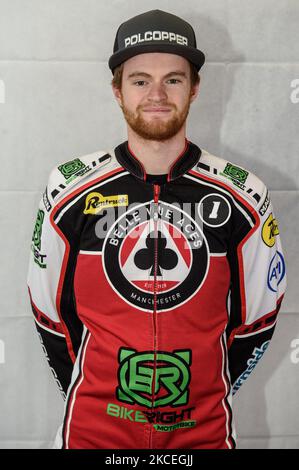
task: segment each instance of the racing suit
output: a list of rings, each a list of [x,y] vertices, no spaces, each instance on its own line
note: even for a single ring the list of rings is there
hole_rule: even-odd
[[[267,189],[255,174],[211,154],[186,139],[184,150],[175,161],[167,175],[148,175],[126,141],[109,151],[98,152],[69,161],[53,169],[39,207],[32,240],[32,252],[28,275],[28,286],[35,323],[54,377],[65,399],[64,419],[54,445],[59,448],[187,448],[228,449],[237,446],[232,414],[232,397],[249,375],[268,347],[286,286],[285,266],[277,224]]]

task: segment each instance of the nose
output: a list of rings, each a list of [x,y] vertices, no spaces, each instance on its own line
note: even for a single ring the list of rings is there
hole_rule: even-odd
[[[149,88],[148,97],[147,95],[148,100],[152,101],[153,102],[160,102],[166,100],[167,100],[167,94],[166,92],[163,84],[159,82],[155,83],[152,83],[150,87]]]

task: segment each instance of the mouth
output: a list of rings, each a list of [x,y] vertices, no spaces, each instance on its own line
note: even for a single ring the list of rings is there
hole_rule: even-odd
[[[167,117],[171,112],[171,109],[144,109],[143,111],[144,115],[147,115],[152,117],[161,118]]]
[[[165,114],[171,112],[171,109],[167,108],[145,108],[147,109],[143,109],[143,112],[147,113],[160,114]]]

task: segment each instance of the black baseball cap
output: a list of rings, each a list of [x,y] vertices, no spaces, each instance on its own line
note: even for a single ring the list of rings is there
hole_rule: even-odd
[[[109,60],[109,67],[113,73],[115,68],[123,62],[136,55],[149,52],[160,52],[176,54],[182,56],[194,64],[199,72],[205,61],[205,56],[203,52],[197,49],[195,33],[192,27],[189,23],[177,16],[164,11],[156,9],[138,15],[128,20],[120,25],[117,31],[112,55]]]

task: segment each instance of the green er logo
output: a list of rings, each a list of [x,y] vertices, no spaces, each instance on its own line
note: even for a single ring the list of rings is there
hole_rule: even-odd
[[[44,219],[44,211],[39,209],[38,211],[36,220],[33,233],[32,240],[36,248],[40,250],[41,248],[41,242],[42,226]]]
[[[161,406],[180,406],[188,403],[189,395],[189,391],[188,387],[191,379],[190,367],[191,363],[191,350],[177,350],[170,353],[159,351],[155,352],[151,351],[147,351],[139,353],[135,349],[120,348],[119,353],[119,368],[118,373],[119,385],[116,391],[118,399],[123,402],[134,403],[150,408]],[[152,399],[154,395],[157,399]]]
[[[58,166],[59,171],[61,172],[66,179],[70,179],[69,178],[80,170],[84,169],[87,166],[81,162],[78,158],[71,161],[67,162],[62,165]]]
[[[230,163],[227,163],[225,169],[224,167],[223,173],[232,179],[241,183],[244,184],[247,178],[249,173],[245,170]]]

